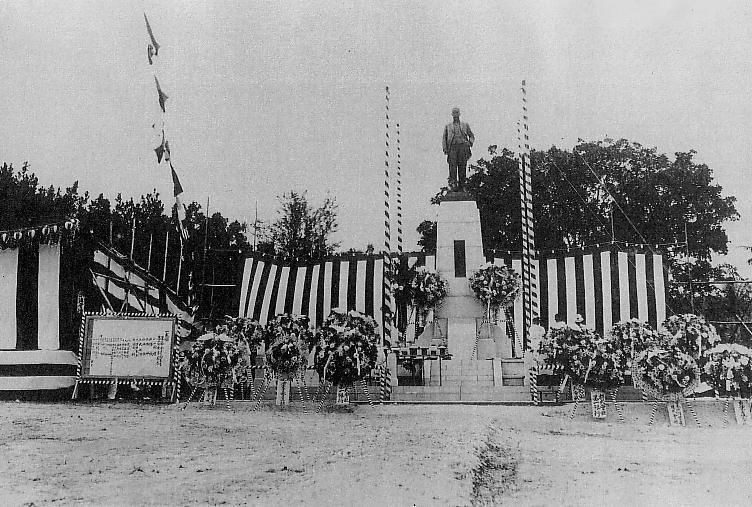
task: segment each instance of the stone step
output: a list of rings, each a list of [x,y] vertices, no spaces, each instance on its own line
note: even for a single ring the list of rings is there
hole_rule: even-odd
[[[507,387],[479,386],[469,387],[463,384],[456,386],[402,386],[393,388],[392,400],[397,401],[484,401],[497,402],[501,401],[520,402],[530,402],[530,394],[528,389],[517,387]]]
[[[495,386],[494,380],[480,381],[466,381],[454,380],[444,381],[442,378],[442,383],[440,384],[437,382],[428,384],[433,387],[446,386],[456,386],[479,387],[484,387]]]

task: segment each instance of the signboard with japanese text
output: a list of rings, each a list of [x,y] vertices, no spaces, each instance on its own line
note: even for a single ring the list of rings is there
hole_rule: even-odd
[[[170,377],[175,335],[175,318],[171,316],[128,316],[86,315],[83,328],[81,364],[81,378],[114,378],[166,379]]]

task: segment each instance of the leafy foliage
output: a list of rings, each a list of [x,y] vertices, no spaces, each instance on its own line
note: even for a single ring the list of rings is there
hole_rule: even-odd
[[[51,186],[47,188],[40,186],[38,179],[25,162],[20,170],[15,170],[12,164],[3,163],[0,169],[0,230],[16,229],[41,225],[64,220],[68,218],[77,218],[80,210],[85,206],[89,194],[79,195],[77,181],[63,192]]]
[[[283,257],[305,261],[315,261],[331,255],[339,245],[331,240],[331,235],[338,229],[336,200],[328,196],[320,207],[314,208],[309,202],[305,192],[301,193],[291,191],[279,197],[280,207],[276,221],[269,226],[265,232],[267,237],[264,248],[268,250],[271,245],[275,254]]]
[[[713,252],[726,254],[728,238],[722,225],[725,221],[738,219],[734,197],[722,195],[722,188],[714,183],[711,168],[693,161],[694,151],[676,153],[673,160],[651,148],[623,139],[619,140],[606,139],[595,142],[581,141],[571,152],[554,147],[546,151],[533,151],[532,156],[532,186],[536,225],[536,245],[541,250],[556,250],[582,247],[611,241],[611,211],[612,207],[614,239],[618,242],[661,244],[683,241],[686,223],[690,256],[707,261]],[[520,211],[518,166],[513,151],[490,146],[488,159],[480,159],[473,168],[474,172],[468,179],[468,191],[478,200],[484,244],[488,254],[493,250],[521,250],[521,215]],[[432,229],[423,227],[424,242],[430,244]]]

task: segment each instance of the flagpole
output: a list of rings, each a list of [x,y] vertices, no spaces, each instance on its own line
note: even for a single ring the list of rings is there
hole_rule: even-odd
[[[180,248],[180,252],[178,270],[176,289],[176,293],[179,295],[181,279],[182,264],[183,258],[183,242],[182,237],[181,235]]]
[[[170,227],[168,226],[166,233],[165,245],[164,254],[164,260],[162,278],[163,282],[166,282],[167,261],[169,242],[169,233]]]
[[[152,256],[153,234],[153,233],[150,233],[149,248],[147,263],[147,271],[150,273],[151,260]]]
[[[202,268],[201,287],[201,291],[199,301],[199,307],[203,307],[204,297],[206,265],[206,264],[209,230],[209,207],[210,205],[209,196],[207,196],[207,202],[205,218],[205,232],[203,253]]]
[[[130,260],[133,261],[133,257],[135,242],[136,219],[135,214],[135,209],[134,209],[132,217],[132,234],[130,250]]]
[[[253,227],[254,227],[253,251],[256,251],[257,245],[258,222],[258,201],[256,198],[255,205],[255,218]]]

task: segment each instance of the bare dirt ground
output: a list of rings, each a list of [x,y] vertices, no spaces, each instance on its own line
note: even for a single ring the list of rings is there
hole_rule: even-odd
[[[623,404],[626,421],[620,423],[611,405],[607,421],[592,421],[584,406],[572,422],[569,418],[570,407],[521,407],[449,405],[355,406],[351,412],[303,413],[298,403],[285,411],[269,405],[254,413],[252,403],[235,402],[229,413],[222,403],[212,408],[194,402],[183,412],[176,406],[115,403],[48,404],[0,402],[0,505],[193,505],[197,504],[264,505],[615,505],[746,505],[752,504],[752,427],[730,426],[723,428],[721,404],[695,402],[703,427],[698,430],[689,415],[687,428],[669,427],[662,408],[654,426],[648,427],[650,406]]]

